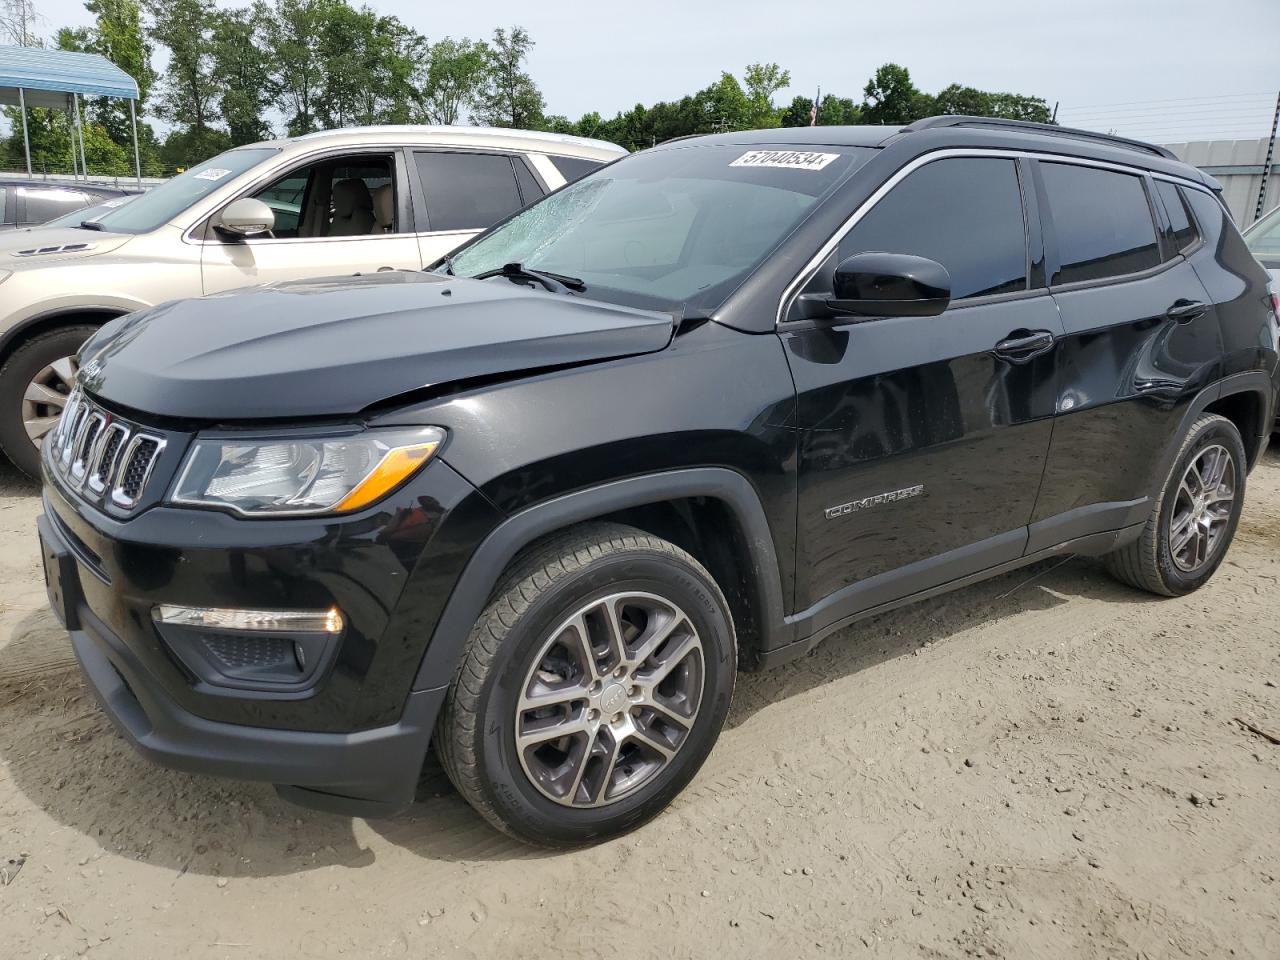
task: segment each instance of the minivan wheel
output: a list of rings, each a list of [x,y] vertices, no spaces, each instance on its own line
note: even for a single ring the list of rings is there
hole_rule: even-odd
[[[1139,539],[1107,556],[1107,567],[1114,576],[1132,586],[1165,596],[1181,596],[1198,588],[1209,579],[1221,563],[1232,540],[1243,506],[1247,460],[1240,433],[1232,422],[1218,415],[1203,415],[1196,420],[1182,446]]]
[[[79,325],[59,328],[31,338],[13,352],[0,370],[0,450],[23,472],[34,478],[39,475],[39,447],[60,417],[75,378],[75,358],[83,344],[98,328],[91,326]]]
[[[634,829],[661,811],[697,772],[713,746],[727,716],[736,673],[736,643],[730,611],[714,579],[691,555],[665,540],[616,524],[593,524],[554,538],[527,554],[505,576],[471,634],[437,726],[435,744],[443,766],[460,793],[497,828],[523,841],[548,846],[570,846],[601,841]]]

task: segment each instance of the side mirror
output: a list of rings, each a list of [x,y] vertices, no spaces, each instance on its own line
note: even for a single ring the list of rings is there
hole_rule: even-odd
[[[214,228],[220,232],[238,237],[247,237],[270,232],[274,226],[274,213],[268,205],[256,198],[241,198],[228,205],[214,222]]]
[[[820,298],[829,316],[898,317],[915,317],[936,316],[945,311],[950,301],[951,285],[948,271],[938,262],[925,258],[902,254],[879,252],[855,254],[841,262],[836,268],[833,281],[833,295]]]

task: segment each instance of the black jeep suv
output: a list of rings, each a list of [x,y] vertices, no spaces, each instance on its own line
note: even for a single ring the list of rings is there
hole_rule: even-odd
[[[1199,588],[1223,560],[1273,417],[1277,382],[1277,316],[1265,272],[1250,256],[1207,177],[1153,146],[1051,127],[951,117],[886,128],[819,128],[726,134],[673,142],[624,159],[557,192],[473,241],[433,271],[284,284],[159,307],[112,322],[87,345],[69,411],[43,452],[45,511],[39,524],[50,595],[91,685],[125,737],[150,758],[182,769],[271,782],[296,802],[367,815],[409,805],[430,743],[461,793],[497,827],[537,844],[581,844],[630,830],[662,809],[700,768],[726,719],[737,670],[783,663],[855,620],[1062,552],[1101,555],[1126,583],[1167,596]]]

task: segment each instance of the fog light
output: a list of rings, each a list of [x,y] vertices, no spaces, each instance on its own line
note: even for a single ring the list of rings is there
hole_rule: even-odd
[[[323,611],[273,610],[252,610],[225,608],[190,607],[166,604],[153,607],[152,616],[158,623],[217,630],[238,630],[260,632],[309,633],[340,634],[345,626],[343,615],[335,606]]]

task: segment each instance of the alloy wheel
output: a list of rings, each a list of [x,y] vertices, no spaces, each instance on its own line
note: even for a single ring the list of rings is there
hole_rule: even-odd
[[[1168,541],[1174,565],[1184,573],[1194,573],[1206,564],[1214,554],[1228,526],[1236,496],[1236,466],[1232,457],[1223,445],[1214,444],[1198,452],[1188,465],[1179,487],[1170,517]]]
[[[679,607],[659,596],[639,592],[614,594],[588,603],[571,615],[546,639],[524,681],[516,707],[515,740],[522,768],[534,787],[550,800],[571,807],[602,807],[630,796],[664,769],[689,738],[699,710],[705,672],[702,643],[691,621]]]
[[[22,419],[28,436],[35,446],[39,447],[45,437],[57,423],[64,409],[75,380],[77,369],[76,357],[69,356],[57,359],[40,370],[32,379],[24,392],[22,403]]]

